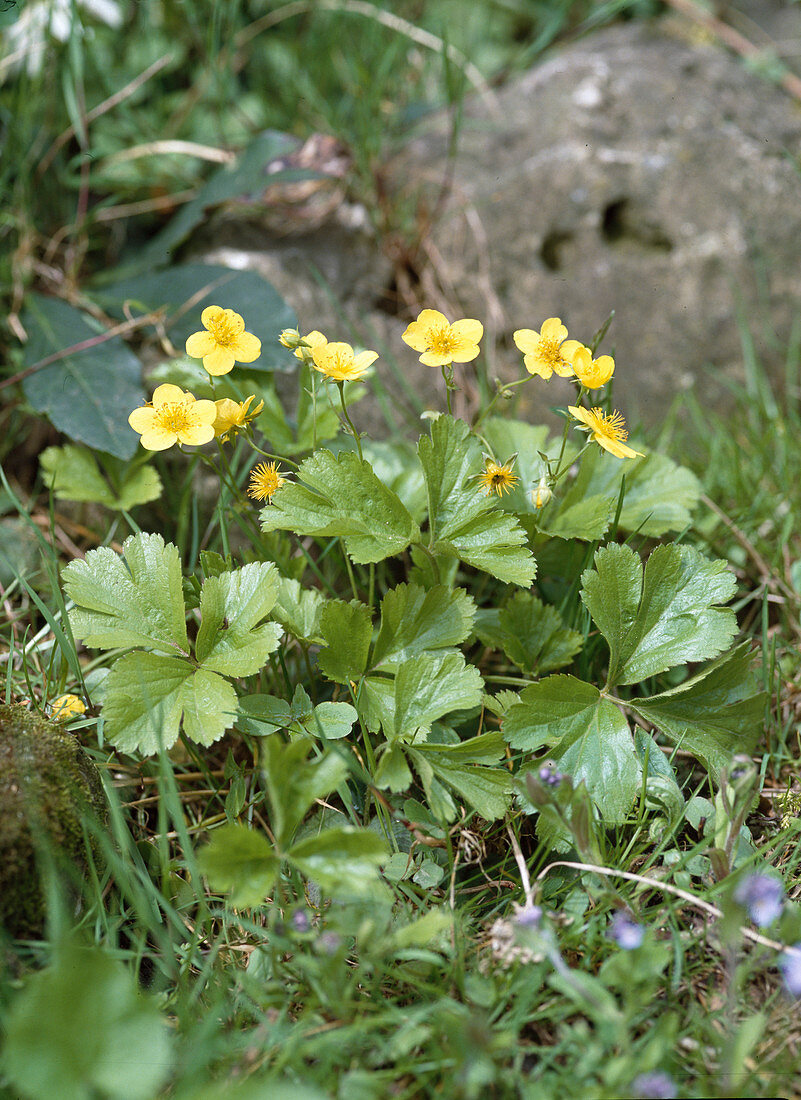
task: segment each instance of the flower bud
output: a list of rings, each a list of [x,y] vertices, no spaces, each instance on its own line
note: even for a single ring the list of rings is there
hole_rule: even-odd
[[[539,509],[549,502],[553,494],[548,482],[547,476],[543,476],[536,487],[531,492],[532,501],[537,509]]]
[[[279,341],[283,346],[292,350],[296,349],[299,346],[301,339],[298,329],[284,329],[279,336]]]

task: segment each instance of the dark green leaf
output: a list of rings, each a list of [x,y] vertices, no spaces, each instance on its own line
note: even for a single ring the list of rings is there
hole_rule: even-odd
[[[367,668],[368,655],[372,632],[372,623],[370,609],[356,600],[347,603],[341,599],[325,603],[320,615],[320,631],[326,644],[319,654],[319,667],[327,677],[339,683],[346,684],[352,680],[358,680]]]
[[[58,352],[90,340],[98,340],[93,346],[69,354],[29,375],[23,382],[25,396],[36,411],[45,413],[57,429],[76,441],[124,459],[132,457],[137,450],[138,437],[128,424],[128,414],[145,401],[141,383],[142,365],[121,338],[101,339],[104,331],[94,319],[62,301],[30,293],[22,322],[29,334],[23,357],[23,367],[30,367]]]
[[[535,596],[526,592],[517,592],[499,609],[482,609],[477,613],[475,631],[482,643],[493,648],[501,648],[511,661],[526,672],[542,674],[560,668],[569,663],[582,646],[583,635],[565,627],[556,609],[545,605]]]
[[[384,730],[388,739],[401,738],[409,742],[421,734],[426,735],[433,722],[456,710],[464,710],[480,705],[484,683],[477,668],[466,664],[461,653],[431,653],[408,659],[399,666],[395,681],[394,709]]]

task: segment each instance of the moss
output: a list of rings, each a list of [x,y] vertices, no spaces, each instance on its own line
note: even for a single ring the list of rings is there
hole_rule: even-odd
[[[38,865],[38,853],[45,850],[68,870],[67,878],[74,881],[86,870],[87,856],[81,819],[92,815],[105,819],[106,805],[99,773],[75,737],[54,723],[16,705],[0,705],[0,924],[11,936],[28,938],[41,936],[45,921],[45,906]]]

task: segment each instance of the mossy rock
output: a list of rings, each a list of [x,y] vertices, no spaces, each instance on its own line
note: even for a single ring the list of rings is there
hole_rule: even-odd
[[[86,870],[87,852],[81,820],[91,816],[105,820],[107,808],[99,773],[73,734],[18,705],[0,705],[0,925],[11,937],[34,938],[43,933],[46,912],[39,871],[39,853],[48,852],[67,872],[65,880],[75,882]]]

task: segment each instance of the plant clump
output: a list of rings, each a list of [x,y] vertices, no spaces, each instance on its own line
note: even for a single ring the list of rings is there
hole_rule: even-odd
[[[40,864],[43,857],[51,857],[57,863],[81,874],[86,870],[86,849],[82,819],[88,814],[104,817],[105,799],[97,769],[73,735],[19,705],[0,705],[0,926],[12,937],[28,938],[41,935],[45,920],[45,902],[41,884]]]

